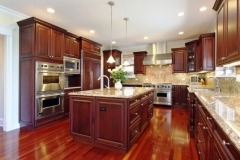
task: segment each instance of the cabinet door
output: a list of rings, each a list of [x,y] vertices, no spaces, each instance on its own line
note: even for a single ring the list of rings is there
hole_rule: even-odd
[[[141,132],[147,127],[148,121],[148,111],[149,105],[148,100],[145,101],[140,104],[140,107],[141,119],[140,124]]]
[[[172,90],[173,104],[176,105],[180,105],[181,101],[181,95],[180,97],[181,93],[181,89],[179,85],[174,85]]]
[[[183,49],[175,50],[172,49],[173,53],[172,54],[173,57],[172,58],[173,63],[172,67],[173,73],[186,73],[186,50]]]
[[[71,45],[72,41],[71,37],[67,36],[65,36],[64,39],[64,55],[67,56],[71,56]]]
[[[237,0],[227,0],[225,1],[226,13],[224,13],[226,22],[226,33],[227,35],[225,37],[226,41],[225,42],[227,49],[226,47],[227,57],[227,61],[231,61],[240,56],[239,51],[239,42],[238,25],[239,21],[238,16],[238,5],[239,1]]]
[[[187,105],[187,87],[189,86],[185,85],[182,85],[181,88],[181,97],[182,97],[181,101],[181,105]]]
[[[91,80],[91,76],[93,76],[89,74],[91,74],[91,64],[90,60],[86,59],[83,59],[82,62],[82,76],[81,85],[82,91],[86,90],[90,90],[92,88],[91,83],[92,85]]]
[[[101,70],[101,65],[100,61],[91,61],[91,66],[92,78],[91,82],[92,80],[92,89],[99,89],[100,87],[100,81],[97,79],[99,78],[101,73],[100,74]]]
[[[202,41],[202,70],[207,71],[214,71],[215,69],[215,37],[205,37],[207,38],[203,38]]]
[[[94,120],[94,110],[95,102],[94,97],[87,97],[81,96],[83,97],[78,96],[74,97],[75,96],[71,96],[70,101],[70,112],[71,116],[70,117],[70,123],[71,127],[70,133],[73,135],[77,135],[77,136],[87,140],[94,141],[94,124],[93,126]]]
[[[146,70],[144,69],[146,69],[144,65],[143,67],[143,63],[144,55],[137,54],[135,55],[134,53],[134,74],[145,74]]]
[[[79,42],[75,39],[73,39],[72,44],[72,51],[73,57],[78,58],[79,58]]]
[[[52,55],[50,54],[51,50],[50,46],[51,44],[51,29],[47,27],[40,24],[36,24],[36,56],[48,57],[48,58]]]
[[[95,125],[95,141],[96,143],[105,144],[116,147],[126,148],[127,140],[127,113],[126,115],[127,108],[125,105],[126,100],[124,99],[111,99],[113,100],[106,98],[96,98],[96,103],[95,108],[96,112]]]
[[[52,30],[51,35],[52,33],[51,38],[51,58],[62,60],[63,59],[63,55],[64,39],[64,34],[61,32],[54,30]]]
[[[226,51],[224,45],[224,15],[225,7],[223,6],[219,11],[217,15],[217,44],[216,61],[217,65],[221,64],[225,61],[223,60],[226,59],[226,54],[225,56]]]

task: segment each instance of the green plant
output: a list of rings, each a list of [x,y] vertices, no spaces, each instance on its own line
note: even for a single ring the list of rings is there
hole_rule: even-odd
[[[122,83],[126,81],[126,78],[127,72],[123,70],[121,65],[117,68],[119,69],[111,69],[113,70],[109,69],[108,68],[108,72],[110,72],[110,79],[113,79],[114,84],[115,83],[120,80],[121,80],[121,84]]]

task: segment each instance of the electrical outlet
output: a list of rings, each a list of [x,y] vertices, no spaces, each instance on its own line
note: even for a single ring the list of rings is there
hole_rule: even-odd
[[[236,82],[240,82],[240,75],[236,75]]]

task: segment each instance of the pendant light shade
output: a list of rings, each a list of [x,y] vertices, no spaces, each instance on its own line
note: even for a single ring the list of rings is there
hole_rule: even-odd
[[[112,7],[115,3],[113,1],[109,1],[108,3],[111,7],[111,44],[110,42],[111,46],[110,55],[107,61],[107,63],[114,63],[115,61],[112,55]]]

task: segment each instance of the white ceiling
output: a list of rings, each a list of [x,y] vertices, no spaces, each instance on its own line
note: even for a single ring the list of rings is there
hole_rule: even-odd
[[[126,46],[126,21],[122,20],[126,17],[129,17],[128,26],[128,40],[127,44],[128,46],[145,44],[164,41],[171,41],[185,39],[196,38],[202,33],[207,33],[210,27],[215,21],[216,12],[212,8],[214,4],[215,0],[112,0],[116,3],[112,8],[113,24],[112,39],[117,42],[113,46],[113,48],[123,47]],[[109,0],[20,0],[1,0],[0,5],[16,11],[31,17],[36,17],[65,29],[74,34],[93,40],[107,47],[110,47],[110,37],[111,8],[108,4]],[[45,10],[49,7],[55,9],[55,13],[51,14]],[[198,12],[199,8],[204,6],[208,9],[203,12]],[[185,12],[184,16],[180,17],[176,16],[180,12]],[[90,30],[95,30],[94,34],[89,33]],[[144,36],[148,36],[149,40],[144,40]],[[183,36],[177,33],[183,31]]]

